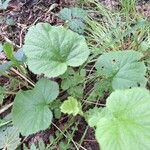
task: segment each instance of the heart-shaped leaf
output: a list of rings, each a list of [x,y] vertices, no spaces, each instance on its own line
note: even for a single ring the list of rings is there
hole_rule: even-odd
[[[150,149],[150,143],[149,145],[150,139],[150,95],[149,91],[143,88],[131,88],[133,89],[123,90],[117,90],[110,95],[107,100],[106,105],[106,109],[105,113],[102,114],[104,115],[98,115],[101,117],[97,117],[97,121],[96,128],[96,138],[102,150],[134,150],[132,149],[141,150],[146,150]]]
[[[89,50],[84,37],[77,34],[68,29],[66,29],[63,27],[56,27],[52,26],[47,23],[39,23],[36,25],[31,27],[28,32],[25,38],[25,44],[23,48],[24,51],[26,56],[27,56],[27,60],[29,68],[33,73],[38,74],[45,74],[45,76],[50,77],[56,77],[62,74],[67,70],[67,66],[71,66],[74,67],[82,65],[87,59],[89,55]]]
[[[27,135],[38,132],[39,131],[48,128],[51,123],[52,119],[53,116],[51,111],[49,108],[48,104],[52,102],[58,96],[59,92],[59,88],[57,83],[46,79],[42,79],[39,81],[38,82],[33,90],[25,91],[21,91],[16,95],[13,107],[12,116],[13,114],[13,122],[16,127],[18,127],[18,128],[23,135]]]
[[[87,12],[84,10],[80,8],[74,7],[72,8],[65,8],[61,10],[59,14],[60,18],[70,23],[68,23],[68,24],[71,30],[72,30],[78,33],[82,34],[84,31],[85,27],[85,23],[84,23],[86,19],[87,15]]]
[[[141,53],[134,51],[129,50],[131,51],[129,51],[123,51],[111,52],[101,55],[98,59],[96,63],[96,69],[97,69],[99,74],[102,75],[112,78],[112,85],[113,89],[125,89],[138,86],[145,87],[147,82],[145,76],[146,72],[146,68],[143,62],[138,61],[141,59],[143,55]]]

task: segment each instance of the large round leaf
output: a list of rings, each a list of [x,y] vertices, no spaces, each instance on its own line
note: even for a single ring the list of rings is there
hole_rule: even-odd
[[[104,116],[100,118],[96,118],[98,119],[96,127],[96,138],[101,147],[102,150],[134,150],[132,149],[139,150],[146,150],[150,149],[150,117],[150,94],[148,90],[141,88],[132,88],[134,89],[123,90],[125,91],[118,90],[112,93],[107,100],[106,106],[107,114],[106,111]]]
[[[63,27],[56,27],[52,26],[47,23],[39,23],[36,25],[31,27],[28,32],[25,38],[25,44],[23,47],[24,52],[27,57],[28,65],[31,71],[36,74],[45,74],[45,76],[50,77],[54,77],[58,76],[62,74],[67,70],[67,66],[72,66],[74,67],[82,65],[87,59],[89,55],[89,50],[84,37],[75,33],[72,31]]]
[[[98,59],[96,63],[96,68],[100,74],[100,75],[104,75],[112,78],[112,85],[113,89],[125,89],[138,86],[145,87],[146,83],[146,79],[145,76],[146,72],[146,68],[143,62],[138,61],[141,59],[143,55],[140,53],[135,51],[131,51],[131,50],[129,51],[121,51],[111,52],[101,55]]]
[[[13,117],[13,121],[14,125],[18,128],[23,135],[27,135],[38,132],[39,131],[48,128],[51,123],[53,115],[52,114],[51,110],[49,109],[48,104],[51,102],[58,96],[59,90],[58,84],[52,81],[50,81],[46,79],[43,79],[38,82],[33,90],[27,91],[21,91],[16,95],[13,107],[13,112],[12,110]]]

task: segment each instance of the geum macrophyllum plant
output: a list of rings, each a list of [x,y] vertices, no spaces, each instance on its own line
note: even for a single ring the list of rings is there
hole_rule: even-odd
[[[60,26],[56,27],[49,25],[51,24],[45,23],[38,23],[38,24],[30,28],[25,38],[25,44],[23,47],[24,52],[27,57],[27,61],[29,68],[33,73],[38,74],[43,74],[48,77],[56,77],[63,74],[67,69],[68,66],[75,67],[82,65],[87,59],[90,53],[84,37],[70,30]]]
[[[51,81],[47,79],[42,79],[38,81],[33,90],[23,91],[18,92],[15,98],[12,113],[13,121],[14,125],[18,128],[22,135],[27,135],[35,133],[41,130],[48,128],[52,121],[53,116],[52,112],[49,108],[49,104],[53,102],[57,97],[59,93],[59,87],[57,83],[53,81]]]
[[[127,150],[125,149],[131,150],[135,149],[138,150],[142,150],[140,149],[146,150],[150,149],[150,144],[149,146],[150,138],[150,119],[148,119],[150,115],[150,95],[149,91],[143,88],[131,88],[133,89],[121,90],[117,90],[113,92],[112,93],[107,99],[106,106],[105,108],[101,108],[95,107],[94,108],[89,110],[84,113],[84,116],[90,127],[96,128],[95,133],[96,138],[102,150]],[[68,100],[64,101],[62,105],[61,106],[61,112],[66,113],[74,115],[80,114],[82,116],[82,110],[81,106],[77,100],[69,96]]]
[[[84,38],[84,37],[77,34],[68,29],[66,29],[63,27],[54,27],[46,23],[38,23],[38,24],[30,28],[25,38],[25,44],[23,47],[24,52],[27,57],[27,63],[30,70],[37,74],[43,74],[48,77],[56,77],[62,74],[67,70],[67,66],[72,66],[74,67],[82,65],[87,59],[89,55],[89,50]],[[46,79],[42,79],[38,81],[33,90],[24,91],[20,91],[16,96],[14,102],[12,114],[13,114],[13,121],[14,125],[18,128],[23,135],[27,135],[32,134],[44,129],[48,128],[52,121],[53,116],[52,112],[49,108],[49,104],[54,100],[55,100],[59,93],[59,87],[57,83],[53,81]]]
[[[150,149],[150,144],[149,146],[150,138],[150,104],[150,95],[149,91],[143,88],[131,88],[133,89],[123,90],[117,90],[112,93],[107,99],[106,106],[105,108],[100,108],[94,107],[96,108],[91,109],[85,113],[85,117],[88,123],[91,127],[96,127],[95,134],[97,140],[102,150],[134,150],[132,149],[141,150],[146,150]]]
[[[115,90],[116,89],[126,89],[134,87],[145,87],[147,82],[147,79],[145,78],[146,72],[146,67],[143,61],[139,61],[142,59],[143,55],[142,53],[131,50],[128,50],[124,51],[116,51],[102,54],[98,59],[95,65],[97,70],[97,73],[102,76],[105,76],[105,78],[111,79],[112,88]]]
[[[97,108],[91,109],[85,113],[82,111],[82,103],[79,101],[82,97],[70,94],[72,92],[68,92],[69,97],[64,101],[60,107],[61,112],[74,116],[79,115],[84,116],[90,126],[97,129],[95,131],[96,138],[102,150],[123,150],[127,148],[129,150],[135,149],[139,150],[142,149],[146,150],[150,148],[148,143],[150,139],[149,131],[150,127],[150,123],[148,118],[150,115],[150,94],[145,88],[147,81],[145,77],[146,73],[146,67],[142,59],[144,54],[131,50],[127,51],[116,51],[103,54],[99,56],[95,64],[95,71],[99,78],[103,81],[107,80],[106,84],[110,82],[109,87],[114,92],[106,99],[106,108]],[[67,91],[74,85],[66,79],[68,76],[76,81],[75,87],[83,81],[86,76],[86,72],[82,66],[80,69],[80,73],[75,75],[76,72],[70,67],[77,67],[83,65],[88,59],[90,52],[84,37],[70,30],[60,26],[56,27],[52,26],[47,23],[39,23],[31,27],[25,37],[25,43],[23,47],[23,50],[27,58],[27,63],[30,70],[34,73],[39,75],[44,74],[45,77],[60,77],[63,81],[65,78],[66,82],[62,82],[60,86],[62,90]],[[53,101],[59,96],[59,85],[55,82],[48,79],[40,79],[32,90],[24,91],[20,91],[15,97],[12,114],[14,125],[18,128],[22,135],[29,135],[48,128],[51,123],[53,118],[52,105]],[[66,74],[68,66],[70,66],[68,71],[72,69],[71,73]],[[95,89],[100,86],[94,86]],[[67,85],[68,81],[71,85]],[[101,81],[94,79],[98,82]]]

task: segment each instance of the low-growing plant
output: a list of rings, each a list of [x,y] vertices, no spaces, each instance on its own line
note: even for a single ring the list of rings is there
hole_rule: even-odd
[[[66,72],[68,66],[76,67],[82,65],[87,59],[89,55],[89,49],[85,41],[84,37],[77,34],[63,27],[56,27],[52,26],[47,23],[38,23],[37,25],[30,28],[25,38],[25,43],[23,47],[24,52],[27,57],[27,61],[29,68],[33,73],[38,74],[43,74],[48,77],[56,77]]]
[[[146,68],[144,64],[144,62],[140,62],[140,60],[143,56],[142,53],[137,52],[133,51],[119,51],[115,52],[111,52],[101,55],[98,59],[95,65],[97,70],[99,74],[106,77],[107,78],[111,78],[112,80],[112,87],[114,90],[117,89],[126,89],[138,86],[145,87],[147,82],[146,77],[145,79],[146,72]]]
[[[83,115],[81,103],[77,101],[78,100],[72,97],[68,97],[68,100],[64,101],[60,108],[61,108],[61,112],[66,113],[70,115],[71,113],[74,117],[75,116],[78,114]]]
[[[23,135],[27,135],[32,134],[44,129],[48,128],[52,121],[53,115],[48,105],[54,101],[57,97],[59,93],[59,89],[58,84],[53,81],[51,81],[44,79],[42,79],[38,81],[33,90],[25,91],[20,91],[16,96],[14,102],[12,113],[12,119],[14,124],[19,130],[22,134]]]
[[[130,14],[130,15],[135,13],[136,10],[136,6],[137,0],[120,0],[121,5],[122,9],[125,13]]]
[[[86,26],[85,27],[85,23],[87,16],[87,12],[84,10],[80,8],[74,7],[72,8],[65,8],[61,10],[59,14],[60,18],[64,20],[68,25],[70,29],[78,33],[83,34],[84,32],[84,30]]]
[[[150,136],[149,131],[148,133],[150,126],[149,119],[148,119],[150,112],[150,107],[149,103],[150,99],[150,94],[148,90],[141,88],[132,88],[134,89],[122,90],[117,90],[112,93],[107,99],[106,106],[105,108],[93,108],[93,110],[88,110],[90,111],[86,112],[86,117],[87,121],[91,127],[96,127],[95,133],[96,137],[97,140],[100,145],[101,149],[108,150],[112,149],[113,150],[123,150],[127,149],[131,150],[134,149],[141,150],[139,149],[144,149],[146,150],[150,148],[149,146]]]
[[[15,53],[15,48],[12,44],[7,42],[1,45],[0,51],[6,56],[7,61],[1,62],[0,67],[0,74],[10,80],[8,85],[0,86],[0,104],[2,107],[0,115],[12,106],[11,116],[8,120],[2,117],[0,121],[0,148],[11,150],[19,148],[21,144],[24,150],[40,150],[59,149],[63,150],[68,149],[83,149],[82,144],[90,126],[95,132],[95,137],[102,150],[130,150],[134,149],[139,150],[143,149],[146,150],[150,149],[149,143],[150,141],[150,123],[149,119],[150,113],[150,94],[147,89],[149,75],[150,57],[149,53],[150,47],[150,29],[148,21],[139,17],[131,18],[134,20],[127,19],[123,11],[119,12],[113,12],[104,7],[101,3],[96,0],[89,0],[82,5],[85,5],[89,2],[87,6],[95,10],[87,12],[79,8],[65,8],[60,11],[59,16],[66,21],[67,25],[61,26],[53,26],[48,23],[38,23],[29,28],[26,35],[23,47]],[[38,139],[37,142],[24,144],[25,139],[32,134],[40,133],[44,131],[51,130],[50,136],[46,143],[42,139]],[[78,126],[83,117],[88,124],[79,142],[74,141],[75,136],[79,129]],[[8,104],[7,97],[14,98],[14,101]],[[122,6],[127,7],[125,1]],[[132,9],[127,8],[129,14]]]
[[[0,10],[4,10],[7,9],[8,5],[10,1],[11,0],[0,0]]]

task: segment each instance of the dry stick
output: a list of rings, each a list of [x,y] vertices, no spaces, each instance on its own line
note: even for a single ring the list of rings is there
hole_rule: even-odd
[[[16,74],[18,75],[29,83],[30,85],[35,86],[34,83],[33,83],[28,79],[16,70],[13,68],[10,70],[12,71]],[[1,109],[0,110],[0,114],[1,114],[8,109],[13,105],[13,102],[5,106]],[[10,93],[13,94],[15,93]],[[6,92],[6,94],[7,94],[7,93]]]
[[[58,126],[57,128],[57,124],[56,126],[52,121],[52,125],[58,129],[65,137],[66,138],[68,138]],[[70,138],[72,142],[76,148],[78,150],[79,150],[79,149],[76,144],[74,140],[70,137]]]
[[[97,104],[97,103],[85,100],[81,100],[84,101],[86,103],[94,104],[99,106],[106,106],[106,104],[98,104],[100,103]]]
[[[79,147],[80,148],[84,149],[82,150],[88,150],[79,144],[75,142]]]
[[[46,15],[54,9],[58,7],[58,4],[55,3],[51,5],[46,13]]]
[[[11,103],[10,103],[2,108],[1,110],[0,108],[0,115],[4,112],[11,107],[12,107],[13,103],[12,101]]]
[[[19,44],[20,42],[19,46],[21,49],[22,45],[23,42],[22,41],[22,36],[24,29],[25,28],[22,28],[20,33],[19,36],[20,41]]]
[[[18,75],[25,80],[31,85],[34,87],[36,85],[28,79],[23,75],[13,68],[10,70],[14,72],[14,73]]]
[[[3,36],[4,40],[7,42],[13,44],[11,45],[18,47],[16,48],[20,48],[19,45],[17,45],[12,41],[5,36]]]

